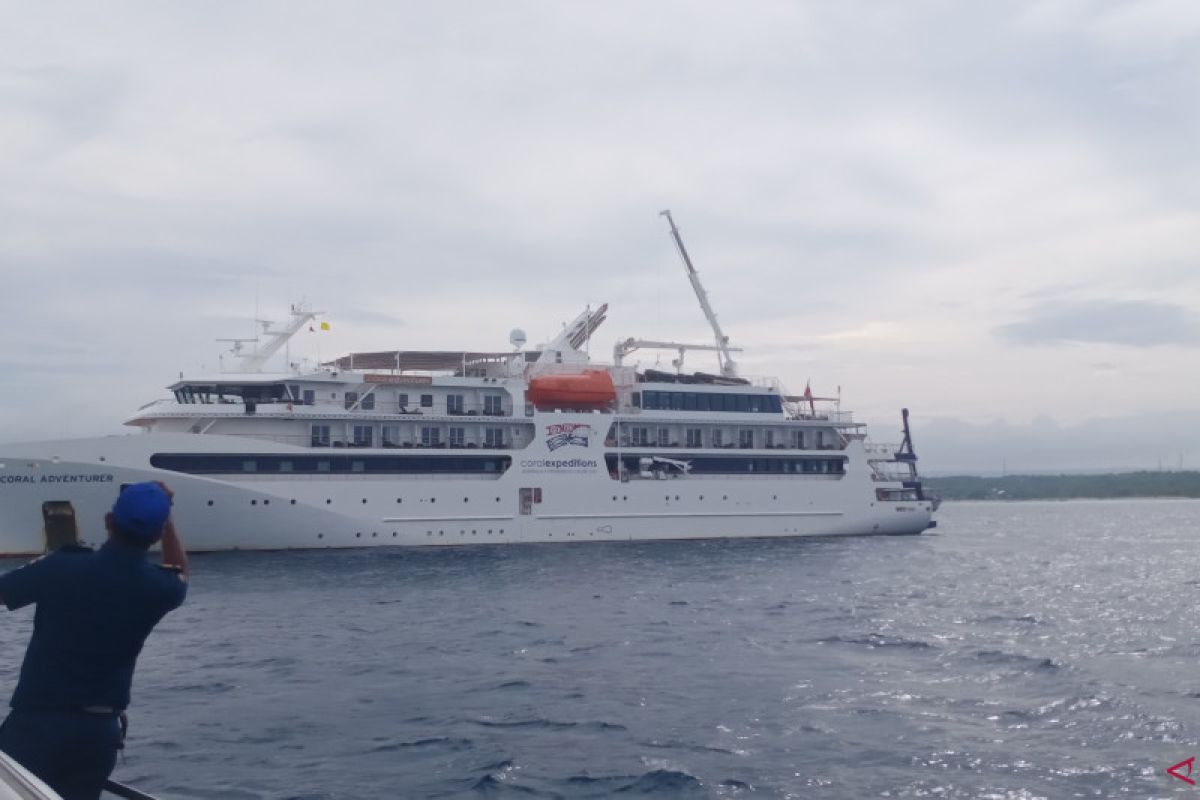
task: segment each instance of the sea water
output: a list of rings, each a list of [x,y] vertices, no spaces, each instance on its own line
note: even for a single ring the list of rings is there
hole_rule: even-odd
[[[525,545],[195,556],[189,600],[151,635],[138,665],[127,750],[113,777],[164,798],[415,798],[494,797],[1023,798],[1200,796],[1200,789],[1169,775],[1166,768],[1200,753],[1200,501],[946,503],[937,530],[918,537]],[[0,626],[0,688],[7,693],[14,681],[33,616],[26,610],[7,615]]]

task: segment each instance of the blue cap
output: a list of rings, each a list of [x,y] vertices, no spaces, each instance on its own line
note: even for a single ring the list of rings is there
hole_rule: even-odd
[[[112,508],[114,525],[127,535],[152,544],[160,538],[171,511],[171,499],[157,483],[145,482],[129,485],[121,492]]]

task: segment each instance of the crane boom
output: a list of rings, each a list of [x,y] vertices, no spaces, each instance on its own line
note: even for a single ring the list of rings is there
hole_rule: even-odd
[[[685,247],[678,229],[674,222],[669,210],[664,210],[659,214],[666,217],[670,225],[671,233],[685,266],[691,284],[714,334],[721,372],[724,377],[737,377],[736,364],[731,357],[728,337],[723,332],[708,300],[707,294],[702,285]]]

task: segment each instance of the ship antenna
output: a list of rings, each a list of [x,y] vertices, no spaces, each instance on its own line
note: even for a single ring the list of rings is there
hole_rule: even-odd
[[[731,358],[728,337],[723,333],[696,271],[687,252],[679,231],[673,220],[670,210],[662,210],[659,215],[666,217],[671,229],[671,233],[684,264],[691,284],[704,313],[713,331],[717,347],[721,373],[725,377],[737,377],[736,363]]]

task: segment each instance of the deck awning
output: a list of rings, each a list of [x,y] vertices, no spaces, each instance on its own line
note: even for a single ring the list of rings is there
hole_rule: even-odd
[[[396,351],[352,352],[331,362],[324,362],[323,366],[349,370],[378,370],[432,372],[461,370],[466,367],[488,363],[504,363],[513,357],[514,352],[444,351]],[[540,351],[525,351],[518,354],[524,357],[526,363],[533,362],[541,355]]]

